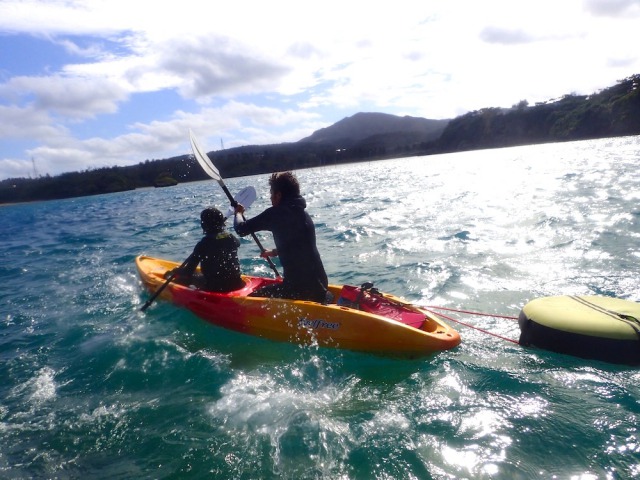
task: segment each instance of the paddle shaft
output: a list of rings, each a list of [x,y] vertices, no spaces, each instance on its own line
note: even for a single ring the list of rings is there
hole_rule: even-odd
[[[218,170],[207,155],[198,144],[192,131],[189,130],[191,144],[196,160],[207,174],[218,182],[229,199],[231,203],[232,207],[236,207],[237,203],[226,186]],[[254,233],[250,233],[252,237],[273,270],[277,278],[281,277],[275,266],[269,257],[264,255],[265,251],[264,248]],[[243,220],[246,221],[244,215],[242,215]]]
[[[232,207],[236,208],[237,202],[233,197],[231,193],[226,186],[221,178],[218,182],[229,199],[231,203]],[[262,253],[265,253],[265,249],[255,234],[256,233],[250,233],[253,239],[259,248]],[[269,257],[265,257],[267,261],[278,279],[280,275],[274,263]],[[245,215],[241,213],[243,221],[246,221]]]
[[[178,272],[178,269],[176,269],[165,282],[153,295],[141,308],[141,311],[145,311],[162,292],[168,285],[176,276]],[[192,259],[190,255],[182,264],[179,268],[184,268],[189,260]]]

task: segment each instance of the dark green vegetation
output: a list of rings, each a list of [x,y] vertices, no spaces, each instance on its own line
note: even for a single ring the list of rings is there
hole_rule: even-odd
[[[633,135],[640,134],[640,75],[634,75],[605,90],[589,96],[568,95],[556,100],[529,106],[525,100],[510,109],[489,108],[463,115],[452,120],[439,139],[428,148],[433,153],[566,141]]]
[[[588,97],[570,94],[561,98],[532,106],[523,101],[509,109],[489,108],[471,112],[451,120],[433,120],[376,113],[358,113],[295,143],[240,147],[209,153],[224,178],[353,162],[489,148],[632,135],[640,134],[640,74],[636,74]],[[163,160],[154,160],[127,167],[110,167],[36,178],[7,179],[0,182],[0,203],[56,199],[121,191],[150,186],[169,186],[176,181],[185,182],[209,179],[190,154]]]

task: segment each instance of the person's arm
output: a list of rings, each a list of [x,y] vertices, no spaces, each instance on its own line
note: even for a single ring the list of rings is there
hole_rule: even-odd
[[[179,267],[170,271],[165,274],[165,278],[174,273],[176,273],[178,280],[183,279],[187,279],[191,277],[195,271],[200,261],[199,249],[200,241],[194,249],[191,255],[187,260],[186,264],[182,267]]]
[[[236,206],[236,211],[234,215],[234,229],[238,235],[243,236],[244,236],[251,232],[244,232],[244,225],[246,222],[242,215],[242,212],[239,212],[237,207]]]
[[[197,251],[198,247],[197,245],[189,260],[185,266],[181,270],[180,268],[179,274],[186,277],[191,277],[195,271],[200,261],[200,257]]]
[[[255,217],[247,220],[243,217],[244,207],[239,204],[236,208],[234,218],[234,229],[238,235],[243,237],[259,231],[270,231],[271,217],[273,210],[273,206],[267,209]]]

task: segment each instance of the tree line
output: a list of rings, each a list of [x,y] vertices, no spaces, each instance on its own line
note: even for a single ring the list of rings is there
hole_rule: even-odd
[[[495,108],[489,108],[465,114],[452,120],[438,140],[427,148],[437,149],[438,153],[485,148],[492,148],[541,143],[582,140],[600,138],[633,135],[640,134],[640,75],[634,75],[611,87],[589,96],[570,94],[558,99],[530,106],[525,100],[507,110]]]
[[[522,101],[510,108],[487,108],[465,114],[450,120],[438,139],[426,142],[416,142],[410,132],[393,132],[373,136],[358,142],[349,142],[349,148],[342,148],[338,142],[315,143],[301,142],[259,146],[245,146],[209,153],[210,157],[225,178],[354,162],[453,152],[467,150],[633,135],[640,135],[640,74],[636,74],[592,95],[569,94],[557,99],[531,105]],[[166,186],[181,182],[199,181],[209,178],[190,154],[161,160],[148,160],[133,166],[119,167],[115,166],[34,178],[14,178],[0,181],[0,203],[58,199],[116,192],[151,186]]]

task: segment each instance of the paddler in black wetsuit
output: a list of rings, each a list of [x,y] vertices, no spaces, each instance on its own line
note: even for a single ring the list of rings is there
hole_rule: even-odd
[[[227,292],[239,289],[245,285],[241,277],[240,268],[237,252],[240,242],[237,238],[224,229],[225,217],[217,208],[209,207],[202,211],[200,216],[202,229],[205,235],[196,245],[185,266],[177,271],[177,282],[183,284],[192,284],[205,290],[217,292]],[[194,273],[199,263],[202,274]],[[172,275],[173,270],[165,275]]]
[[[260,231],[272,231],[276,249],[264,251],[261,256],[266,257],[278,256],[283,269],[283,282],[266,286],[254,292],[251,296],[259,296],[313,301],[326,303],[328,279],[316,245],[315,225],[306,210],[306,202],[301,195],[298,180],[292,172],[273,173],[269,179],[272,205],[254,218],[244,221],[241,214],[245,212],[242,204],[236,207],[234,226],[236,233],[242,237]]]

